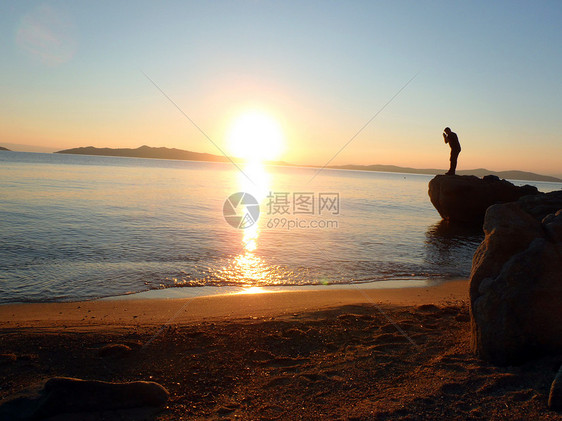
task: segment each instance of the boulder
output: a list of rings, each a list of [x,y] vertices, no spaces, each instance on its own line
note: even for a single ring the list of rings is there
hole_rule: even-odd
[[[131,354],[132,348],[127,345],[123,344],[107,344],[98,350],[98,356],[105,358],[122,358],[127,356]]]
[[[522,196],[539,194],[536,187],[528,185],[519,187],[496,176],[490,175],[480,178],[473,176],[461,176],[437,175],[430,181],[428,194],[432,203],[442,217],[447,220],[462,222],[482,221],[487,208],[494,204],[516,201]]]
[[[561,366],[551,386],[549,395],[548,406],[550,410],[562,412],[562,366]]]
[[[486,237],[474,254],[471,273],[470,286],[472,349],[482,358],[499,365],[509,365],[522,363],[538,355],[562,352],[562,259],[562,191],[524,197],[516,202],[491,206],[486,213],[483,229]]]
[[[75,419],[80,419],[84,417],[84,413],[97,413],[105,411],[114,411],[134,408],[159,407],[167,402],[169,395],[168,391],[158,383],[152,382],[138,381],[127,383],[115,383],[91,380],[84,380],[73,378],[58,377],[49,379],[38,396],[23,396],[4,403],[0,407],[0,419],[21,420],[29,420],[42,419],[63,414],[83,414]]]

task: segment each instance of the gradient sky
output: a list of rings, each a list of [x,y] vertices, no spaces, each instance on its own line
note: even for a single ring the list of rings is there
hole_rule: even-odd
[[[331,163],[336,164],[391,164],[424,168],[447,168],[449,151],[440,134],[446,125],[458,134],[463,148],[458,169],[483,167],[494,170],[518,169],[562,176],[562,2],[556,1],[298,1],[229,1],[126,2],[90,1],[1,2],[0,11],[0,144],[34,145],[59,149],[83,146],[114,147],[163,146],[213,153],[220,153],[142,74],[146,73],[222,148],[231,122],[246,109],[261,109],[273,116],[282,127],[287,142],[283,161],[323,165],[414,76],[418,76]]]

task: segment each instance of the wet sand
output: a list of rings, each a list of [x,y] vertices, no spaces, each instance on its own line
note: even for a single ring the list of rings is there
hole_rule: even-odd
[[[468,281],[455,281],[433,287],[377,290],[304,291],[205,297],[191,299],[117,300],[54,304],[0,305],[0,399],[40,386],[48,378],[61,376],[119,382],[138,380],[156,381],[168,389],[171,396],[167,407],[152,416],[156,420],[206,419],[561,419],[560,415],[547,409],[548,390],[561,361],[556,358],[544,358],[523,366],[498,368],[479,361],[469,350]],[[122,419],[123,413],[107,412],[103,414],[81,414],[80,419]],[[101,350],[109,344],[123,344],[122,352],[105,353]],[[129,414],[127,419],[142,419],[147,415]]]

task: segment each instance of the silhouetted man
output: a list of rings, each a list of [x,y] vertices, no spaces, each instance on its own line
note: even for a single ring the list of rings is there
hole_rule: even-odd
[[[461,147],[456,133],[452,132],[450,128],[446,127],[443,134],[444,139],[445,143],[448,143],[451,149],[450,160],[450,168],[446,175],[455,175],[455,172],[457,164],[457,160],[458,156],[461,151]]]

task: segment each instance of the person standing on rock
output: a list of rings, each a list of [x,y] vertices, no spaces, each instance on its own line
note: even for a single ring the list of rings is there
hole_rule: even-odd
[[[461,151],[461,147],[456,133],[452,132],[450,128],[446,127],[443,134],[444,140],[446,144],[448,143],[451,149],[450,160],[450,168],[446,175],[455,175],[457,163],[458,156]]]

